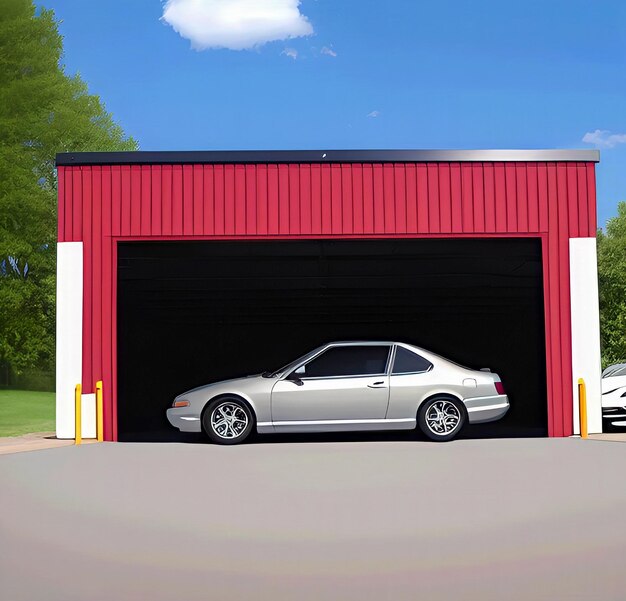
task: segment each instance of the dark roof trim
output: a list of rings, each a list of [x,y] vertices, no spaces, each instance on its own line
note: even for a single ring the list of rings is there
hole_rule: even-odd
[[[179,164],[220,163],[224,164],[243,163],[340,163],[437,162],[599,162],[599,150],[567,150],[543,149],[541,150],[325,150],[287,151],[283,150],[271,151],[162,151],[61,153],[56,156],[56,166],[79,165],[156,164]]]

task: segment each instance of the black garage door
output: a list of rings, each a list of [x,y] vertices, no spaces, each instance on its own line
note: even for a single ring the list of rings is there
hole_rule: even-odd
[[[119,440],[172,440],[181,436],[168,425],[164,413],[175,395],[201,384],[276,368],[322,343],[337,340],[398,340],[416,344],[470,367],[489,367],[501,375],[513,406],[502,421],[468,429],[467,436],[546,435],[547,417],[541,249],[540,241],[535,239],[424,239],[410,240],[144,242],[120,243],[118,251],[118,420]]]

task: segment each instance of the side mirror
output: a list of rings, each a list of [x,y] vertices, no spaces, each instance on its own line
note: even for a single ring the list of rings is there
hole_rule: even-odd
[[[299,374],[304,374],[304,368],[300,367],[289,375],[286,379],[290,381],[298,386],[301,386],[305,383],[300,379]]]

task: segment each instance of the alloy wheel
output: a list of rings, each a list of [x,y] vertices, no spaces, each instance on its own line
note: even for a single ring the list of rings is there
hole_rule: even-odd
[[[230,440],[239,437],[247,428],[249,421],[246,413],[241,406],[233,402],[227,401],[216,406],[212,411],[210,421],[213,432],[221,438]]]
[[[431,405],[426,412],[425,419],[428,428],[436,435],[447,435],[454,431],[458,426],[461,420],[461,414],[457,406],[452,402],[445,400],[438,400]]]

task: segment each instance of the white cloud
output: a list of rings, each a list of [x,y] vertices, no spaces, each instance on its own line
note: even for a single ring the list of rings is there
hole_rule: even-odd
[[[327,55],[333,57],[337,57],[337,54],[332,48],[325,46],[321,49],[320,53],[323,55]]]
[[[189,39],[194,49],[223,48],[234,50],[251,49],[272,41],[301,37],[313,34],[313,27],[306,17],[299,11],[300,0],[166,0],[161,19],[167,23],[184,38]]]
[[[285,48],[281,53],[281,55],[285,55],[295,60],[298,58],[298,52],[296,49],[292,48]]]
[[[374,110],[367,115],[367,117],[371,118],[375,118],[381,115],[380,111],[376,110]]]
[[[594,145],[599,148],[612,148],[620,144],[626,143],[626,134],[613,134],[609,131],[596,129],[595,131],[586,133],[582,139],[583,142]]]

